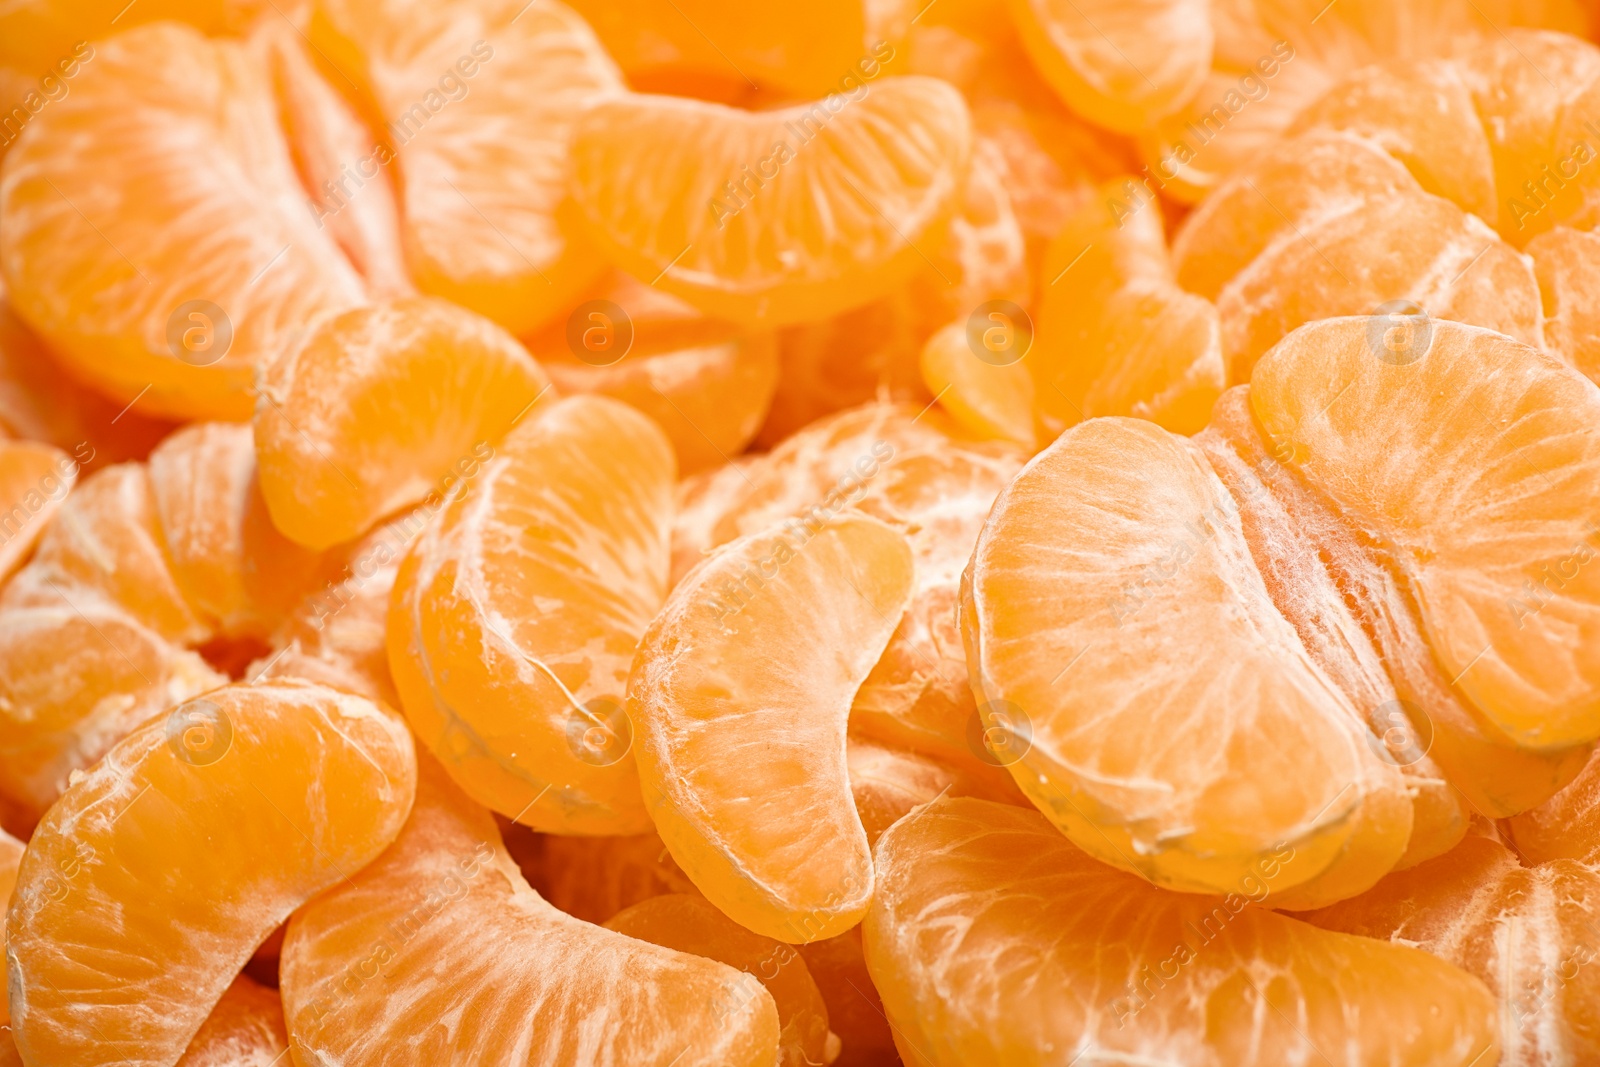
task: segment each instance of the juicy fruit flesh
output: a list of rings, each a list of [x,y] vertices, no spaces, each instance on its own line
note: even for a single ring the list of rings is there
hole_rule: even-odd
[[[1255,370],[1246,421],[1230,397],[1198,448],[1147,425],[1105,419],[1075,428],[1040,456],[1001,497],[970,566],[964,605],[970,664],[986,699],[1016,707],[1032,721],[1031,747],[1011,769],[1021,787],[1082,847],[1101,859],[1181,889],[1225,891],[1271,848],[1293,843],[1303,864],[1273,886],[1280,906],[1313,907],[1367,888],[1390,867],[1443,852],[1461,832],[1464,809],[1425,766],[1412,770],[1410,796],[1399,771],[1429,753],[1466,803],[1503,816],[1540,802],[1572,777],[1593,737],[1591,658],[1563,636],[1593,613],[1589,579],[1580,574],[1539,614],[1506,612],[1531,561],[1581,550],[1593,502],[1573,487],[1590,478],[1586,427],[1600,394],[1583,378],[1503,336],[1438,320],[1411,350],[1374,347],[1368,334],[1382,319],[1340,319],[1309,326],[1288,337]],[[1461,444],[1440,435],[1441,428],[1488,411],[1504,418]],[[1319,560],[1295,561],[1296,539],[1320,539]],[[1077,590],[1060,602],[1034,593],[1043,584]],[[1396,724],[1412,737],[1395,752],[1384,740]],[[1248,766],[1247,791],[1224,769]],[[1151,749],[1152,715],[1168,745]],[[1229,673],[1250,663],[1249,684]]]
[[[396,836],[411,804],[416,772],[411,739],[393,715],[362,699],[310,685],[289,683],[224,688],[137,729],[73,786],[47,814],[29,844],[7,919],[11,1007],[17,1043],[29,1061],[68,1064],[174,1062],[258,944],[298,905],[372,859]]]
[[[887,644],[911,594],[912,553],[903,536],[877,520],[848,515],[827,524],[811,525],[798,521],[735,541],[704,562],[677,587],[640,643],[628,689],[629,713],[638,734],[641,785],[657,828],[678,864],[708,898],[749,929],[781,941],[803,943],[836,934],[858,922],[871,895],[872,873],[866,838],[849,793],[845,732],[851,698]],[[751,657],[752,637],[780,654]]]
[[[571,833],[637,833],[649,828],[622,703],[635,644],[666,595],[673,478],[670,445],[647,418],[610,399],[580,397],[562,401],[508,435],[463,495],[449,505],[403,565],[388,620],[391,668],[412,727],[474,799],[537,829]]]
[[[867,962],[906,1062],[939,1067],[968,1063],[1057,1064],[1096,1055],[1114,1062],[1177,1062],[1213,1067],[1306,1063],[1422,1065],[1495,1062],[1497,1039],[1492,1001],[1480,981],[1423,952],[1322,931],[1251,904],[1264,883],[1241,884],[1226,898],[1173,894],[1097,863],[1074,847],[1035,812],[968,799],[941,800],[893,827],[875,852],[882,880],[864,929]]]
[[[773,1000],[755,978],[711,960],[648,944],[565,916],[529,888],[502,845],[492,818],[458,791],[427,756],[421,757],[416,807],[395,845],[375,863],[295,915],[284,945],[281,971],[286,1017],[297,1052],[305,1063],[323,1065],[556,1064],[573,1067],[589,1063],[769,1067],[777,1058],[779,1024]],[[369,981],[377,951],[380,981]]]

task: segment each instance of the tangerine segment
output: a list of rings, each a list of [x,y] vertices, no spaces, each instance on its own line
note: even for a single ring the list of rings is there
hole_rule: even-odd
[[[1013,449],[951,442],[942,449],[902,450],[886,458],[877,476],[868,483],[857,507],[899,528],[910,540],[917,565],[912,601],[886,649],[855,696],[851,714],[851,728],[890,744],[926,753],[982,780],[1003,795],[1015,795],[1010,779],[983,746],[957,616],[961,573],[996,496],[1022,467],[1024,456]]]
[[[301,182],[310,193],[317,222],[330,230],[342,251],[365,279],[374,296],[387,298],[414,295],[416,290],[406,270],[396,192],[391,174],[377,166],[381,154],[370,127],[337,89],[327,76],[300,31],[288,18],[261,23],[251,35],[271,73],[282,123]]]
[[[58,602],[51,606],[10,607],[0,613],[0,792],[35,821],[65,792],[71,775],[97,763],[111,747],[153,715],[227,682],[197,655],[174,646],[116,606],[94,601],[71,604]]]
[[[1561,226],[1541,234],[1528,243],[1525,250],[1533,260],[1543,299],[1545,341],[1549,348],[1591,379],[1600,382],[1600,260],[1600,235]]]
[[[1430,645],[1445,672],[1487,720],[1521,746],[1550,750],[1588,743],[1600,733],[1600,568],[1584,567],[1600,540],[1600,507],[1586,490],[1600,468],[1600,444],[1588,430],[1600,417],[1600,391],[1584,377],[1511,338],[1452,322],[1379,317],[1318,322],[1291,335],[1258,365],[1250,390],[1252,408],[1267,440],[1286,443],[1287,461],[1386,553],[1402,573]]]
[[[568,833],[639,833],[651,826],[639,789],[624,698],[634,647],[666,597],[675,478],[670,444],[651,421],[621,403],[597,396],[565,399],[508,435],[467,492],[448,506],[416,546],[397,579],[388,625],[390,666],[411,725],[461,787],[478,802],[537,829]]]
[[[21,320],[6,297],[0,279],[0,435],[49,443],[69,453],[85,472],[122,460],[140,459],[171,429],[166,423],[143,415],[137,408],[128,410],[66,375],[59,361]]]
[[[852,513],[829,523],[791,522],[728,544],[679,583],[641,641],[628,686],[628,712],[639,735],[639,776],[656,827],[679,865],[710,900],[744,927],[779,940],[799,944],[836,934],[860,921],[872,892],[872,869],[866,836],[851,800],[846,755],[846,727],[852,698],[885,648],[913,592],[913,554],[904,536],[882,522]]]
[[[944,82],[924,77],[894,77],[809,105],[756,113],[683,98],[640,95],[603,102],[578,118],[573,144],[573,194],[594,239],[620,267],[688,300],[713,316],[751,324],[779,325],[828,316],[882,296],[925,262],[917,246],[937,235],[958,205],[971,147],[970,119],[960,93]]]
[[[906,1063],[938,1066],[963,1064],[1058,1065],[1090,1050],[1111,1062],[1181,1063],[1195,1067],[1249,1067],[1327,1061],[1345,1067],[1496,1063],[1497,1039],[1492,1000],[1479,980],[1418,950],[1325,931],[1254,906],[1265,884],[1253,876],[1224,898],[1172,894],[1099,864],[1059,835],[1037,812],[965,798],[940,800],[887,831],[875,852],[881,883],[863,927],[867,961]]]
[[[989,727],[1030,731],[1026,751],[1009,767],[1019,786],[1075,843],[1103,861],[1185,892],[1229,892],[1264,859],[1289,846],[1297,856],[1275,879],[1275,893],[1308,882],[1350,851],[1374,850],[1363,871],[1368,886],[1401,857],[1412,829],[1411,806],[1399,773],[1369,748],[1347,697],[1318,667],[1272,600],[1250,552],[1233,498],[1196,446],[1147,422],[1099,418],[1075,427],[1044,452],[1001,494],[977,544],[963,587],[962,617],[970,672]]]
[[[607,49],[636,87],[655,85],[669,79],[731,85],[746,93],[755,88],[808,97],[852,88],[844,79],[852,75],[856,82],[878,76],[880,60],[892,58],[894,49],[880,41],[872,56],[862,54],[868,28],[862,0],[827,0],[821,3],[787,0],[756,6],[721,0],[576,0],[571,6],[591,24]]]
[[[467,1067],[480,1064],[579,1067],[591,1064],[694,1067],[770,1067],[777,1059],[779,1026],[775,1004],[757,980],[720,963],[638,941],[563,915],[531,890],[504,849],[490,814],[468,800],[425,754],[419,761],[418,799],[410,819],[393,847],[348,882],[298,910],[290,924],[281,961],[283,1002],[297,1061],[309,1067]]]
[[[1317,128],[1292,139],[1276,141],[1252,160],[1249,171],[1220,185],[1186,217],[1173,238],[1171,255],[1177,283],[1187,290],[1215,301],[1230,282],[1285,232],[1316,225],[1329,218],[1351,212],[1367,202],[1422,189],[1415,177],[1377,141],[1350,132]]]
[[[1485,225],[1446,200],[1423,193],[1404,193],[1367,201],[1355,209],[1296,232],[1284,232],[1224,289],[1217,302],[1230,383],[1245,382],[1256,360],[1294,328],[1319,319],[1387,310],[1390,302],[1404,300],[1427,309],[1430,315],[1488,327],[1535,346],[1541,344],[1541,301],[1531,264]]]
[[[1593,963],[1600,950],[1600,939],[1593,927],[1590,903],[1600,891],[1600,873],[1572,860],[1558,860],[1527,869],[1500,842],[1471,835],[1452,852],[1411,870],[1390,875],[1367,893],[1305,917],[1325,928],[1381,939],[1426,950],[1482,980],[1496,997],[1501,1025],[1502,1065],[1513,1067],[1593,1062],[1600,1052],[1600,984]]]
[[[225,991],[175,1067],[275,1067],[290,1050],[279,994],[240,973]]]
[[[27,845],[0,829],[0,898],[9,902],[16,882],[18,870]],[[7,978],[0,974],[0,1026],[5,1028],[4,1043],[10,1043],[10,1015]],[[0,949],[4,944],[4,932],[0,929]]]
[[[365,286],[327,233],[315,226],[281,132],[267,70],[244,44],[210,39],[178,24],[160,23],[128,31],[97,46],[97,57],[72,80],[72,92],[40,113],[9,156],[0,190],[0,260],[15,308],[81,376],[125,404],[140,395],[144,410],[188,418],[246,418],[251,411],[255,369],[291,345],[317,316],[363,303]],[[85,144],[95,144],[94,162],[85,165]]]
[[[411,738],[397,718],[364,699],[305,683],[227,686],[144,723],[67,790],[38,826],[23,862],[8,919],[11,1004],[18,1046],[27,1062],[72,1065],[176,1062],[256,946],[295,908],[372,860],[397,836],[413,798],[416,771]]]
[[[1192,433],[1202,427],[1224,382],[1217,310],[1206,300],[1177,288],[1169,265],[1159,207],[1143,188],[1128,179],[1106,183],[1100,190],[1105,202],[1088,204],[1069,220],[1046,254],[1037,346],[1027,362],[1034,377],[1037,409],[1054,431],[1098,415],[1132,415],[1149,419],[1177,433]]]
[[[212,635],[210,626],[198,616],[178,585],[174,565],[161,526],[148,468],[142,464],[127,463],[105,468],[87,477],[67,498],[41,539],[33,559],[0,593],[0,606],[47,605],[57,607],[99,599],[118,605],[145,626],[176,644],[197,645]]]
[[[563,4],[542,0],[473,0],[467,3],[438,4],[414,0],[319,0],[312,23],[312,39],[364,88],[388,129],[389,140],[375,155],[380,165],[398,157],[405,248],[412,275],[421,289],[467,307],[520,334],[540,324],[585,287],[602,266],[597,256],[562,223],[569,135],[575,119],[592,101],[623,90],[620,74],[586,23]]]
[[[267,637],[309,587],[320,562],[320,555],[286,539],[272,523],[258,484],[254,439],[250,425],[231,423],[194,423],[170,435],[149,457],[149,477],[174,574],[190,606],[201,612],[214,629],[227,636]]]
[[[1027,803],[1014,789],[996,788],[992,779],[920,754],[885,746],[869,739],[852,735],[848,738],[847,763],[853,800],[870,845],[875,845],[884,831],[918,807],[942,796],[976,796],[1004,803]]]
[[[546,374],[514,338],[484,318],[434,298],[413,298],[356,310],[322,321],[302,348],[279,359],[267,371],[254,426],[261,488],[274,522],[291,540],[318,550],[355,538],[389,513],[446,491],[550,388]]]
[[[1035,385],[1027,367],[1015,362],[987,362],[969,346],[967,324],[955,323],[944,328],[931,337],[921,351],[921,370],[924,383],[956,421],[978,438],[1008,441],[1032,450],[1037,442],[1033,413]]]
[[[359,694],[394,708],[402,707],[388,668],[386,627],[391,595],[401,563],[432,513],[424,507],[400,516],[338,552],[334,577],[327,578],[323,588],[307,595],[272,637],[273,651],[265,661],[248,669],[247,676],[258,677],[264,669],[279,677],[300,677]]]
[[[1211,66],[1214,30],[1208,4],[1199,0],[1095,0],[1013,0],[1009,5],[1021,38],[1034,62],[1069,107],[1092,122],[1127,133],[1142,131],[1155,120],[1183,105],[1199,88]]]
[[[1572,859],[1595,867],[1600,857],[1600,759],[1592,756],[1579,775],[1569,784],[1543,804],[1514,816],[1504,825],[1520,858],[1530,864],[1542,864],[1552,860]]]
[[[743,451],[762,424],[777,388],[779,371],[775,338],[770,334],[748,334],[729,324],[706,318],[687,303],[615,271],[566,320],[527,342],[562,393],[599,393],[624,401],[653,418],[669,436],[685,476],[724,463]]]
[[[4,580],[28,558],[39,538],[76,482],[78,464],[65,453],[47,444],[0,439],[0,582]]]
[[[830,1031],[827,1009],[803,959],[793,946],[745,930],[697,893],[656,896],[627,908],[607,921],[606,928],[640,940],[721,962],[756,977],[774,1000],[780,1025],[778,1067],[803,1067],[834,1063],[840,1052],[840,1039]]]

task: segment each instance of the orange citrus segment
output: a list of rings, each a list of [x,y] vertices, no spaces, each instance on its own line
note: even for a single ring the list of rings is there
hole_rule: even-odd
[[[1560,792],[1541,805],[1517,815],[1504,824],[1514,842],[1519,857],[1527,863],[1540,864],[1553,860],[1570,859],[1594,866],[1600,858],[1600,797],[1600,758],[1591,757],[1579,775]]]
[[[1545,340],[1550,349],[1592,380],[1600,382],[1600,282],[1600,235],[1562,226],[1540,235],[1528,243],[1526,251],[1533,260],[1543,299]]]
[[[547,0],[465,0],[461,2],[318,0],[311,37],[367,94],[386,127],[387,140],[375,153],[378,166],[398,161],[405,247],[412,275],[421,289],[469,308],[520,334],[538,325],[585,287],[602,263],[560,220],[566,189],[567,140],[574,119],[591,101],[622,89],[619,73],[587,25],[566,6]]]
[[[516,340],[487,320],[438,299],[416,298],[365,308],[325,320],[301,348],[268,368],[254,425],[261,488],[275,524],[290,539],[312,548],[325,548],[361,535],[380,519],[435,492],[443,496],[482,450],[493,445],[550,388],[547,376]]]
[[[255,369],[288,347],[317,316],[362,303],[365,286],[327,232],[317,229],[280,130],[267,70],[243,44],[209,39],[176,24],[161,23],[129,31],[96,46],[97,56],[73,79],[71,92],[38,115],[8,157],[0,194],[0,260],[17,311],[85,378],[126,404],[140,394],[145,410],[187,417],[244,418],[249,414]],[[93,143],[98,165],[84,166],[81,146]]]
[[[144,724],[76,782],[42,820],[25,855],[7,923],[16,1042],[29,1062],[58,1064],[175,1063],[260,941],[297,906],[373,859],[396,837],[411,803],[416,773],[411,739],[398,720],[366,700],[311,685],[272,684],[221,688]]]
[[[1254,905],[1271,875],[1251,876],[1225,896],[1199,897],[1167,892],[1093,861],[1032,811],[970,799],[944,799],[887,831],[875,852],[881,882],[864,926],[867,962],[906,1063],[927,1067],[981,1063],[1042,1067],[1098,1057],[1111,1063],[1181,1063],[1195,1067],[1266,1067],[1327,1061],[1345,1067],[1383,1063],[1403,1067],[1497,1062],[1497,1026],[1489,993],[1477,979],[1418,950],[1324,931]]]
[[[299,30],[286,19],[270,18],[255,30],[254,41],[271,75],[283,127],[301,182],[308,191],[319,228],[326,228],[376,297],[392,298],[415,294],[402,247],[399,212],[392,171],[386,169],[384,155],[366,122],[338,90],[344,79],[336,72],[327,72]]]
[[[145,626],[177,644],[198,645],[212,633],[181,591],[161,523],[147,466],[129,463],[108,467],[86,478],[66,499],[40,542],[33,560],[0,592],[0,605],[84,606],[86,601],[107,600],[119,606]]]
[[[601,102],[578,119],[573,145],[573,194],[594,239],[625,271],[687,299],[713,316],[749,323],[778,325],[830,315],[881,296],[925,262],[919,246],[938,233],[957,206],[971,147],[970,119],[960,93],[936,79],[900,76],[876,82],[850,97],[836,94],[816,103],[756,114],[678,97],[638,96]]]
[[[638,737],[640,779],[653,820],[676,861],[708,898],[743,926],[779,940],[800,943],[834,935],[858,922],[871,895],[872,873],[866,838],[849,793],[845,738],[850,702],[897,626],[912,593],[913,557],[905,538],[885,523],[857,515],[846,515],[829,523],[793,521],[727,545],[678,584],[641,642],[628,687],[628,710]]]
[[[248,424],[194,423],[168,437],[149,457],[149,477],[174,574],[189,604],[224,635],[266,638],[308,587],[319,562],[319,555],[289,541],[273,526],[257,482],[254,437]]]
[[[652,417],[671,438],[681,472],[687,475],[727,462],[742,452],[762,425],[778,384],[779,369],[775,338],[769,333],[748,334],[733,325],[709,319],[682,301],[617,272],[564,321],[528,340],[529,347],[562,393],[598,393],[619,399]]]
[[[175,1067],[272,1067],[290,1052],[279,994],[241,974],[229,985]]]
[[[1035,63],[1070,108],[1096,123],[1125,132],[1136,132],[1185,103],[1201,85],[1212,61],[1213,28],[1207,3],[1198,0],[1015,0],[1009,5],[1021,37]]]
[[[1192,433],[1201,428],[1224,381],[1217,311],[1208,301],[1179,289],[1174,283],[1158,207],[1145,188],[1127,179],[1101,186],[1103,201],[1084,206],[1055,239],[1044,261],[1038,335],[1026,362],[1034,377],[1036,409],[1053,432],[1097,415],[1132,415],[1151,420],[1175,432]]]
[[[1197,447],[1148,423],[1127,419],[1096,419],[1072,428],[1003,491],[976,546],[963,591],[963,618],[971,673],[989,725],[1030,731],[1026,750],[1009,768],[1020,786],[1077,844],[1100,860],[1188,892],[1227,892],[1263,858],[1288,845],[1298,856],[1273,887],[1284,891],[1321,873],[1347,846],[1377,848],[1367,885],[1401,857],[1411,830],[1410,805],[1398,774],[1364,743],[1346,696],[1318,669],[1268,595],[1240,527],[1237,506]]]
[[[1488,331],[1445,321],[1395,317],[1342,319],[1313,324],[1291,335],[1257,366],[1249,396],[1266,439],[1283,443],[1288,462],[1386,552],[1404,575],[1430,645],[1445,672],[1489,721],[1521,745],[1549,750],[1585,743],[1600,735],[1600,657],[1590,652],[1600,637],[1600,575],[1580,563],[1594,553],[1600,514],[1585,487],[1600,469],[1600,445],[1588,430],[1600,419],[1600,395],[1593,383],[1520,343]]]
[[[481,1064],[574,1067],[600,1063],[662,1067],[771,1067],[777,1059],[779,1025],[773,1000],[756,979],[720,963],[628,938],[561,914],[528,886],[507,854],[489,814],[460,793],[427,756],[422,756],[416,806],[397,842],[375,863],[295,913],[284,945],[281,968],[285,1014],[297,1057],[307,1063],[336,1063],[351,1067],[463,1067]]]
[[[38,540],[76,482],[78,465],[71,457],[50,445],[0,439],[0,582],[4,580],[28,558]]]
[[[629,907],[606,922],[606,928],[640,940],[721,962],[756,977],[775,1001],[780,1026],[778,1067],[801,1067],[830,1064],[838,1057],[841,1042],[829,1029],[827,1010],[803,960],[794,947],[743,929],[700,895],[679,894],[654,897]]]
[[[882,745],[866,738],[851,735],[848,740],[847,762],[853,799],[870,845],[875,845],[884,831],[913,810],[942,796],[976,796],[1005,803],[1026,802],[1004,789],[996,789],[991,781],[928,756]]]
[[[95,764],[116,743],[152,716],[227,681],[195,654],[174,646],[113,605],[88,600],[8,609],[0,614],[0,791],[35,820],[66,790],[71,775]]]
[[[882,1002],[867,969],[863,951],[861,927],[857,926],[837,936],[799,946],[800,953],[827,1006],[830,1028],[840,1037],[843,1048],[833,1067],[882,1067],[896,1062],[892,1032],[884,1016]]]
[[[412,727],[469,796],[537,829],[571,833],[638,833],[651,825],[639,789],[624,696],[635,645],[666,596],[674,475],[670,444],[648,419],[618,402],[594,396],[563,399],[507,436],[465,491],[424,534],[398,577],[388,625],[391,668]]]
[[[1363,895],[1305,917],[1319,926],[1427,950],[1482,980],[1496,998],[1501,1032],[1502,1064],[1511,1067],[1588,1062],[1600,1055],[1600,984],[1591,965],[1600,945],[1587,902],[1600,892],[1600,874],[1579,863],[1561,859],[1526,869],[1506,847],[1485,836],[1470,836],[1452,852],[1415,869],[1391,875]]]
[[[692,894],[698,891],[677,866],[656,832],[637,835],[594,837],[538,835],[538,870],[529,874],[529,880],[544,898],[565,913],[594,924],[602,924],[627,907],[663,894]],[[507,833],[508,848],[512,837]]]
[[[1027,367],[1000,357],[989,363],[968,345],[969,328],[964,322],[945,327],[930,338],[922,350],[921,367],[924,384],[956,421],[980,439],[1008,440],[1032,450],[1036,442],[1033,412],[1035,386]],[[1005,325],[990,328],[1004,330]]]

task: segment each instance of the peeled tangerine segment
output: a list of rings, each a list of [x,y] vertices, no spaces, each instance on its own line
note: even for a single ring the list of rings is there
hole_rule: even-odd
[[[0,606],[46,605],[64,607],[101,599],[118,605],[145,626],[177,644],[199,644],[212,635],[211,627],[199,617],[179,586],[160,521],[149,469],[144,463],[123,463],[102,469],[85,478],[63,501],[54,521],[45,530],[32,559],[0,593]]]
[[[22,564],[76,482],[77,464],[64,452],[45,444],[0,439],[0,502],[4,502],[0,515],[0,536],[0,582]]]
[[[217,630],[228,636],[266,637],[311,584],[321,556],[290,541],[274,527],[258,485],[256,453],[251,426],[237,423],[193,423],[171,435],[151,453],[148,467],[157,510],[175,577],[189,604],[199,609]]]
[[[929,339],[921,352],[922,381],[954,419],[978,438],[1007,440],[1032,450],[1036,441],[1033,410],[1035,387],[1028,368],[1017,361],[987,360],[975,353],[969,343],[966,323],[957,323],[940,330]],[[1009,326],[996,324],[993,329],[1005,330]]]
[[[573,194],[594,239],[622,268],[722,318],[753,324],[779,325],[825,317],[882,296],[926,263],[918,247],[935,239],[958,205],[971,150],[971,125],[961,93],[939,79],[892,77],[873,82],[853,97],[835,93],[820,101],[767,112],[749,112],[697,100],[663,96],[634,96],[605,101],[578,118],[572,149]]]
[[[1600,546],[1600,507],[1592,488],[1600,474],[1600,393],[1592,382],[1532,348],[1490,331],[1446,321],[1346,318],[1315,323],[1285,338],[1256,368],[1249,398],[1263,434],[1283,447],[1294,469],[1341,510],[1349,524],[1382,548],[1404,575],[1432,652],[1450,680],[1491,725],[1525,748],[1554,750],[1585,744],[1600,736],[1600,568],[1587,565]]]
[[[1024,792],[1079,846],[1099,860],[1188,892],[1229,892],[1264,860],[1287,846],[1296,856],[1272,881],[1275,894],[1300,885],[1352,858],[1368,886],[1402,856],[1411,831],[1411,805],[1398,770],[1370,748],[1347,698],[1316,665],[1270,598],[1241,529],[1237,505],[1195,444],[1144,421],[1104,417],[1075,426],[1032,462],[998,498],[968,566],[962,609],[970,673],[993,726],[997,715],[1026,724],[1030,744],[1009,769]]]
[[[1201,429],[1225,380],[1217,309],[1208,300],[1178,288],[1168,256],[1159,205],[1146,187],[1130,179],[1104,183],[1095,196],[1071,216],[1048,250],[1044,265],[1037,336],[1025,361],[1034,378],[1035,402],[1041,418],[1054,430],[1100,415],[1134,415],[1181,434]]]
[[[1202,0],[1012,0],[1010,6],[1022,40],[1036,65],[1070,109],[1093,122],[1127,133],[1141,132],[1155,120],[1182,106],[1200,87],[1211,67],[1214,32],[1209,4]]]
[[[392,848],[350,880],[299,910],[289,925],[280,967],[284,1005],[297,1062],[313,1067],[471,1067],[482,1064],[575,1067],[597,1064],[649,1067],[772,1067],[778,1056],[779,1024],[775,1003],[756,978],[712,960],[636,940],[570,917],[547,903],[528,885],[504,848],[492,817],[458,791],[428,757],[423,756],[413,814]]]
[[[1592,866],[1600,866],[1600,759],[1592,756],[1581,772],[1566,787],[1543,804],[1519,814],[1501,825],[1509,834],[1520,859],[1527,863],[1539,864],[1558,859],[1573,859]]]
[[[257,366],[288,346],[319,315],[364,303],[365,286],[327,231],[316,226],[280,128],[269,75],[259,56],[239,42],[208,38],[180,24],[158,22],[97,43],[94,56],[71,81],[71,92],[41,111],[8,156],[0,193],[0,262],[16,309],[81,376],[125,403],[138,399],[143,410],[188,418],[247,418]]]
[[[551,385],[545,373],[516,340],[489,320],[438,299],[414,298],[368,307],[323,320],[301,349],[286,354],[268,367],[254,424],[260,485],[275,525],[292,540],[316,550],[358,537],[387,515],[436,493],[441,497],[457,483],[462,470],[525,415]]]
[[[36,829],[20,871],[7,926],[13,1022],[17,1043],[27,1062],[65,1066],[175,1063],[255,949],[294,909],[368,863],[395,839],[412,804],[416,771],[411,738],[398,718],[363,699],[307,683],[226,686],[145,723],[71,786]]]
[[[834,1062],[840,1051],[839,1037],[830,1032],[826,1007],[805,963],[794,947],[745,930],[699,894],[668,894],[641,901],[606,921],[607,928],[644,941],[718,961],[757,977],[775,1001],[781,1030],[778,1067],[817,1067]]]
[[[639,787],[624,699],[635,645],[666,597],[675,478],[672,450],[663,433],[644,416],[610,398],[578,397],[562,400],[510,433],[468,486],[424,534],[398,577],[388,625],[390,665],[412,727],[461,787],[482,804],[537,829],[561,833],[630,834],[651,828]]]
[[[367,93],[389,136],[371,163],[362,160],[358,170],[376,170],[397,160],[404,241],[408,264],[419,288],[485,315],[518,335],[538,325],[575,296],[601,268],[600,258],[565,223],[567,143],[575,116],[598,97],[623,91],[622,77],[588,26],[567,7],[549,0],[483,0],[443,4],[420,0],[319,0],[310,39]],[[348,197],[352,204],[364,195],[358,187]]]
[[[97,763],[112,746],[152,716],[227,681],[194,653],[177,647],[112,604],[87,599],[81,603],[7,608],[0,616],[0,794],[35,820],[66,790],[70,776]]]
[[[198,1032],[176,1067],[276,1067],[289,1052],[288,1038],[279,994],[242,974],[234,979]]]
[[[628,708],[638,739],[641,784],[654,821],[673,857],[706,897],[744,927],[781,941],[801,943],[832,936],[858,923],[871,896],[873,876],[867,838],[852,801],[846,758],[846,728],[852,699],[888,643],[913,593],[913,552],[902,534],[878,520],[849,513],[831,522],[793,520],[729,544],[681,581],[642,640],[629,683]]]
[[[1537,237],[1526,246],[1526,252],[1533,260],[1543,299],[1545,341],[1550,349],[1592,380],[1600,383],[1600,234],[1563,227],[1558,227]]]
[[[1495,1064],[1499,1045],[1493,1000],[1479,980],[1418,950],[1325,931],[1253,905],[1265,883],[1253,876],[1222,898],[1173,894],[1101,865],[1072,845],[1035,812],[971,799],[944,799],[895,825],[881,840],[875,855],[881,882],[864,926],[867,962],[906,1063],[934,1067],[995,1063],[1018,1067],[1091,1063],[1180,1063],[1193,1067],[1263,1067],[1324,1062],[1335,1067]]]
[[[1449,853],[1413,869],[1388,876],[1367,893],[1305,916],[1307,921],[1326,928],[1425,949],[1480,979],[1493,992],[1502,1024],[1500,1064],[1510,1067],[1589,1063],[1600,1057],[1600,974],[1595,967],[1600,941],[1592,920],[1592,902],[1600,893],[1600,873],[1582,863],[1562,859],[1526,867],[1510,850],[1492,838],[1473,835]]]

